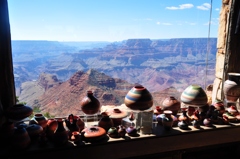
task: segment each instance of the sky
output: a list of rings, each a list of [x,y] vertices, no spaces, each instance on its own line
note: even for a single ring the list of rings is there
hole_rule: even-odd
[[[12,40],[39,40],[62,41],[107,41],[111,42],[140,38],[160,39],[183,38],[192,38],[213,37],[217,37],[218,33],[219,18],[222,2],[221,0],[8,0],[9,14]]]

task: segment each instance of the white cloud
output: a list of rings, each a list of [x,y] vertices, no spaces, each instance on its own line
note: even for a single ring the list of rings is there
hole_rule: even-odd
[[[166,9],[171,10],[177,10],[188,9],[194,7],[194,5],[192,4],[182,4],[177,7],[176,6],[166,7]]]
[[[218,11],[221,9],[217,8],[214,10]]]
[[[198,9],[203,10],[208,10],[212,7],[211,6],[209,3],[205,3],[200,6],[197,6]]]
[[[163,23],[159,22],[156,22],[157,25],[173,25],[171,23],[161,22]]]

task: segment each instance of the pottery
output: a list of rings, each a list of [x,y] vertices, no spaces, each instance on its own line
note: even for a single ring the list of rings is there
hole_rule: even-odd
[[[15,121],[20,121],[28,117],[33,113],[33,109],[29,106],[21,104],[16,104],[11,107],[9,107],[6,109],[6,113],[5,111],[7,118],[8,116],[8,119]]]
[[[187,113],[187,114],[190,118],[194,113],[195,111],[195,107],[188,106]]]
[[[171,96],[166,98],[165,98],[162,103],[162,107],[161,105],[162,110],[171,110],[173,115],[176,115],[180,109],[180,103],[175,97]]]
[[[127,112],[118,108],[114,108],[106,111],[108,112],[110,116],[109,116],[112,120],[115,127],[122,124],[121,123],[121,122],[123,118],[125,118],[128,114]]]
[[[212,127],[213,125],[213,123],[211,119],[209,118],[205,118],[203,121],[204,126],[208,127]]]
[[[240,96],[240,73],[228,73],[228,79],[224,82],[223,91],[225,99],[226,100],[228,101],[226,102],[236,102]]]
[[[126,128],[124,126],[120,125],[118,127],[118,136],[124,138],[126,134]]]
[[[219,113],[219,116],[222,116],[225,112],[225,107],[223,102],[218,100],[216,100],[213,105],[214,105],[214,106]]]
[[[109,129],[114,126],[112,119],[110,118],[108,113],[107,112],[103,112],[102,114],[101,112],[101,117],[98,123],[98,126],[104,128],[107,133]]]
[[[208,101],[207,95],[206,94],[204,90],[198,85],[191,85],[189,86],[182,92],[181,97],[181,102],[182,102],[187,105],[191,105],[193,107],[201,107],[206,105]]]
[[[136,124],[136,118],[133,112],[130,112],[130,115],[122,119],[121,124],[118,125],[121,125],[127,128],[128,127],[137,125]]]
[[[98,113],[101,107],[100,104],[99,100],[95,97],[94,96],[92,91],[87,91],[87,95],[81,100],[80,105],[83,112],[88,115],[92,115]]]
[[[34,124],[30,125],[28,125],[26,129],[28,133],[29,137],[30,135],[31,140],[37,139],[42,132],[43,132],[43,129],[40,125]]]
[[[154,110],[153,109],[153,114],[157,116],[158,115],[163,113],[163,111],[161,107],[162,106],[156,106]]]
[[[64,127],[63,123],[63,119],[60,118],[58,119],[57,120],[58,125],[56,130],[53,136],[53,141],[56,146],[58,146],[66,144],[68,141],[68,133]]]
[[[172,111],[168,110],[166,110],[163,112],[165,116],[162,118],[162,124],[165,130],[171,130],[173,125]]]
[[[127,107],[133,110],[146,110],[152,107],[153,103],[153,99],[152,96],[148,90],[144,87],[140,85],[139,86],[135,86],[129,91],[125,97],[124,102]]]
[[[77,121],[77,123],[76,123],[78,126],[80,130],[80,132],[85,128],[85,124],[83,120],[82,121],[81,117],[74,116],[74,117]]]
[[[55,119],[48,119],[46,131],[46,135],[48,139],[52,139],[55,132],[57,128],[58,124],[57,120]]]
[[[31,141],[31,140],[26,129],[24,127],[20,126],[18,127],[16,127],[16,128],[11,139],[11,145],[12,145],[14,149],[24,149],[28,147],[30,145]]]
[[[126,131],[129,136],[133,136],[137,135],[137,129],[135,127],[131,126],[127,128]]]
[[[72,141],[76,144],[78,145],[81,139],[81,137],[80,132],[76,131],[73,131],[70,139]]]
[[[83,140],[88,141],[96,141],[101,139],[105,137],[106,137],[106,133],[105,129],[102,128],[98,126],[91,126],[89,127],[88,127],[82,130],[81,135],[83,138]]]
[[[190,119],[187,115],[187,109],[186,108],[182,108],[182,113],[178,118],[179,122],[178,123],[178,127],[184,130],[189,129],[188,125],[190,124]]]
[[[33,124],[37,124],[41,126],[43,128],[44,132],[47,126],[48,119],[42,114],[40,113],[36,113],[38,114],[35,114],[33,118],[29,121],[29,125]]]
[[[118,135],[118,131],[116,127],[111,127],[107,132],[107,133],[111,138],[115,138],[120,137]]]
[[[77,124],[77,119],[73,117],[75,116],[72,114],[71,113],[65,121],[64,121],[66,125],[66,127],[67,127],[69,131],[68,130],[69,138],[71,138],[72,134],[72,132],[76,131],[80,132],[80,129]]]

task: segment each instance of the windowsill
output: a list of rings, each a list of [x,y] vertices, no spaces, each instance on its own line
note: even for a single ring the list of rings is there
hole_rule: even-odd
[[[147,135],[140,134],[140,137],[126,137],[125,139],[121,138],[116,139],[110,138],[104,141],[98,142],[91,144],[87,143],[79,146],[75,146],[69,142],[68,144],[62,147],[54,147],[52,143],[48,142],[46,146],[40,148],[37,143],[32,143],[28,149],[24,150],[17,150],[15,151],[11,149],[1,149],[0,154],[1,158],[4,157],[18,158],[20,157],[27,158],[31,158],[34,156],[35,159],[40,158],[46,158],[55,157],[57,153],[57,155],[62,156],[62,158],[73,158],[80,157],[84,156],[88,158],[95,158],[98,156],[102,156],[99,158],[124,158],[129,157],[146,155],[169,152],[174,151],[179,151],[189,149],[196,149],[208,146],[237,142],[240,142],[240,124],[234,124],[227,125],[214,125],[217,126],[213,128],[202,126],[200,130],[194,128],[190,125],[191,130],[182,130],[175,126],[171,131],[165,131],[162,126],[157,125],[154,129],[155,134]]]

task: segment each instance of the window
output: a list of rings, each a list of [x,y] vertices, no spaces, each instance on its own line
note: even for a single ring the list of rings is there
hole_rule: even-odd
[[[159,105],[166,96],[172,95],[178,98],[183,90],[190,84],[198,84],[204,88],[207,84],[212,84],[215,77],[215,67],[217,35],[219,11],[221,5],[221,1],[212,1],[212,16],[210,20],[211,2],[202,0],[197,2],[187,1],[183,3],[172,1],[163,2],[155,0],[150,2],[145,0],[128,2],[124,1],[111,1],[107,0],[101,1],[47,1],[39,0],[35,1],[25,0],[14,1],[8,0],[11,30],[14,73],[16,93],[20,101],[35,107],[39,107],[41,111],[50,112],[57,117],[71,113],[79,113],[79,101],[86,93],[86,89],[93,89],[103,105],[121,105],[127,92],[136,83],[144,86],[151,92],[154,98],[154,106]],[[86,72],[91,69],[91,80],[84,79],[80,72],[77,76],[76,71]],[[80,82],[80,77],[89,83]],[[67,87],[66,82],[71,83]],[[117,78],[125,81],[116,80]]]

